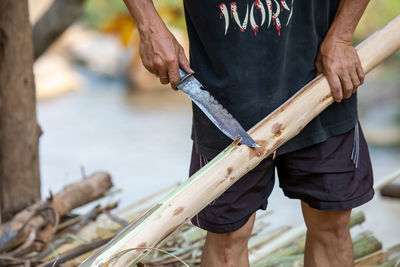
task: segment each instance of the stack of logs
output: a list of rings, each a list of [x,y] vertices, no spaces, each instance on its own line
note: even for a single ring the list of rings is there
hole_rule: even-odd
[[[111,210],[116,207],[118,203],[112,203],[102,207],[96,206],[84,215],[71,216],[70,211],[75,208],[99,198],[103,197],[112,185],[110,177],[107,173],[97,173],[87,178],[68,186],[55,195],[44,201],[33,205],[17,214],[11,221],[1,226],[0,231],[0,266],[38,266],[42,267],[63,266],[76,266],[102,245],[106,243],[131,221],[135,221],[142,215],[158,200],[164,195],[178,186],[176,185],[154,194],[126,208],[112,214]],[[274,227],[268,224],[272,212],[265,212],[257,217],[254,229],[249,244],[251,266],[257,267],[266,266],[302,266],[304,250],[305,237],[304,226],[293,227],[287,226]],[[142,260],[138,266],[200,266],[201,248],[204,243],[205,232],[187,222],[161,244],[159,248],[151,250],[150,254]],[[390,267],[400,263],[400,244],[390,249],[382,250],[382,243],[375,237],[371,231],[365,231],[352,236],[355,259],[355,266],[379,266]],[[365,218],[364,213],[360,211],[352,214],[350,225],[351,229],[364,222]],[[101,214],[105,215],[101,218],[97,218]]]
[[[108,190],[112,187],[112,183],[110,175],[104,172],[98,172],[82,180],[67,186],[58,193],[54,195],[50,194],[48,199],[35,203],[16,214],[10,221],[0,225],[0,258],[0,266],[53,266],[46,263],[45,258],[57,247],[65,243],[70,242],[72,235],[85,225],[96,219],[98,215],[117,206],[115,203],[104,207],[96,206],[90,213],[85,216],[73,216],[69,215],[70,211],[76,208],[103,197]]]

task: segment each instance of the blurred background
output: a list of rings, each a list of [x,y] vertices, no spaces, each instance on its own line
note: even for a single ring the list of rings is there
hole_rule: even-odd
[[[114,197],[121,200],[120,207],[124,207],[170,185],[187,179],[191,147],[190,133],[191,127],[191,108],[189,99],[181,93],[159,84],[158,80],[142,67],[138,50],[140,40],[134,25],[122,0],[85,0],[76,6],[83,14],[35,61],[34,70],[36,80],[38,120],[43,132],[40,141],[40,167],[43,195],[47,195],[49,190],[56,192],[65,185],[99,169],[111,172],[115,186],[123,191]],[[400,168],[400,53],[398,52],[370,73],[359,90],[359,116],[369,145],[376,180],[380,180]],[[368,219],[362,228],[372,229],[385,246],[392,246],[400,241],[400,200],[382,198],[378,192],[373,200],[359,209],[366,211]],[[358,43],[400,14],[400,1],[396,0],[372,1],[357,28],[354,44]],[[155,4],[160,14],[187,52],[188,45],[184,21],[182,2],[173,0],[156,0]],[[268,207],[277,215],[271,217],[272,223],[298,224],[302,222],[299,202],[285,198],[279,188],[275,188]],[[53,0],[30,0],[31,23],[35,24],[52,4]]]

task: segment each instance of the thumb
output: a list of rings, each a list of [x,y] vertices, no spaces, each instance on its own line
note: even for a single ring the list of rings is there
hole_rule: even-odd
[[[318,61],[320,60],[316,60],[314,65],[315,65],[316,74],[318,75],[322,73],[323,71],[322,64]]]
[[[190,66],[189,62],[185,55],[183,48],[182,48],[179,53],[178,55],[178,59],[180,67],[187,73],[191,73],[195,72],[190,68]]]
[[[320,64],[315,64],[316,70],[316,74],[318,75],[323,73],[322,68]]]
[[[321,74],[322,72],[323,74],[323,66],[322,57],[320,52],[318,52],[317,56],[314,62],[315,70],[317,75]]]

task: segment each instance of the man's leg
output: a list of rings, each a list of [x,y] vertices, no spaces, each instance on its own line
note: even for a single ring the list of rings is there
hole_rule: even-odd
[[[349,222],[351,209],[359,206],[371,200],[374,194],[373,185],[373,174],[367,145],[360,126],[357,124],[355,128],[345,133],[330,137],[323,142],[295,151],[279,155],[275,159],[281,186],[286,196],[296,199],[301,199],[304,219],[307,226],[307,236],[305,252],[305,267],[353,266],[353,253],[351,239],[349,231]]]
[[[351,210],[337,211],[324,211],[311,208],[309,205],[302,201],[302,209],[304,218],[307,228],[306,242],[304,260],[304,267],[311,267],[321,266],[326,267],[334,267],[338,266],[345,267],[353,266],[353,251],[351,238],[349,230],[349,223]]]
[[[206,241],[203,250],[201,261],[201,266],[204,267],[249,267],[248,252],[248,243],[253,227],[255,219],[255,212],[249,219],[247,223],[237,230],[233,232],[229,233],[218,234],[209,232],[207,234]]]

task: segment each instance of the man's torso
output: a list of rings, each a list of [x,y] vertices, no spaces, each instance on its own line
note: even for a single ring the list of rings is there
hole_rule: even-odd
[[[339,1],[302,0],[276,1],[262,0],[238,1],[184,0],[190,47],[190,60],[197,77],[205,87],[243,126],[247,130],[274,110],[315,77],[314,61],[321,43],[334,17]],[[315,119],[297,136],[277,151],[283,153],[299,149],[320,142],[333,135],[342,133],[354,127],[357,120],[356,99],[355,94],[351,99],[343,101],[340,105],[334,104]],[[213,157],[231,141],[217,129],[197,107],[193,105],[193,128],[192,135],[199,153],[209,157]]]

